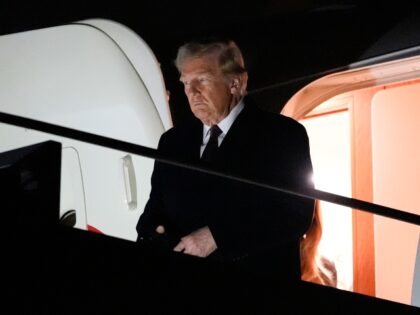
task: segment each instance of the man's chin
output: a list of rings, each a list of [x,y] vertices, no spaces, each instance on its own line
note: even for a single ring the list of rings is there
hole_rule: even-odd
[[[208,111],[203,107],[195,107],[193,111],[193,113],[196,117],[200,119],[200,118],[204,118],[209,116],[208,113]]]
[[[207,112],[205,111],[194,111],[193,113],[196,118],[200,120],[203,124],[209,125],[210,118]]]

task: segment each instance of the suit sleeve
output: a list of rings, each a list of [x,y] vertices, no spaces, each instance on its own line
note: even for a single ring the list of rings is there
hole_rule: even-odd
[[[270,189],[250,184],[227,181],[223,190],[230,193],[224,197],[225,201],[220,211],[215,211],[209,226],[221,252],[226,258],[233,259],[240,258],[259,251],[278,247],[285,243],[296,243],[309,227],[313,216],[314,203],[312,199],[290,194],[274,189]],[[287,190],[301,193],[308,189],[313,188],[312,177],[312,166],[310,154],[308,137],[303,125],[297,124],[289,131],[287,139],[282,139],[280,144],[274,141],[262,154],[267,156],[264,161],[255,166],[255,171],[252,179],[276,187],[284,188]]]
[[[143,212],[140,217],[136,227],[137,233],[138,233],[137,242],[149,239],[155,234],[155,230],[158,225],[164,225],[164,218],[162,213],[164,205],[162,197],[162,191],[161,187],[162,175],[161,177],[163,165],[159,161],[155,161],[151,179],[151,190],[150,195]],[[162,151],[162,147],[164,147],[165,139],[164,134],[159,141],[158,150],[160,152]]]

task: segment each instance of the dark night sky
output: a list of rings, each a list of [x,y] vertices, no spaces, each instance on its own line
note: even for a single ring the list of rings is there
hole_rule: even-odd
[[[314,74],[310,80],[315,79],[317,73],[344,66],[366,56],[366,51],[386,33],[412,12],[415,5],[409,1],[401,0],[392,7],[378,1],[346,0],[290,0],[286,1],[264,0],[255,1],[251,4],[246,4],[242,1],[217,0],[196,2],[164,1],[115,1],[111,3],[85,0],[81,1],[29,2],[5,1],[0,2],[0,35],[58,25],[89,18],[108,18],[124,24],[139,34],[150,46],[161,63],[167,86],[171,91],[171,106],[175,120],[185,118],[189,115],[187,106],[179,105],[185,103],[175,69],[172,63],[177,47],[188,39],[204,36],[213,35],[234,38],[243,51],[249,72],[249,91],[261,107],[271,111],[279,111],[286,100],[298,89],[310,81],[301,78]],[[399,46],[413,44],[408,42]]]

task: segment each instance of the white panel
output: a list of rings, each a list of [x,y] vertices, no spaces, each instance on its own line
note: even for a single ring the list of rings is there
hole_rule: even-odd
[[[90,26],[78,25],[66,25],[51,28],[8,35],[0,37],[0,111],[15,114],[138,144],[156,148],[163,126],[154,104],[136,71],[118,46],[104,33]]]
[[[163,109],[170,110],[160,104],[160,116],[154,102],[164,98],[164,87],[161,71],[149,48],[130,30],[124,27],[104,21],[96,21],[111,33],[113,39],[99,29],[88,25],[73,24],[14,34],[0,36],[0,111],[55,124],[153,148],[157,147],[160,136],[165,130],[161,117],[165,117],[167,126],[169,115],[162,114]],[[91,226],[108,235],[133,240],[137,237],[135,226],[150,193],[150,177],[153,166],[153,160],[133,155],[134,168],[137,186],[137,208],[128,209],[120,160],[128,153],[109,149],[0,123],[0,152],[50,139],[62,142],[63,147],[73,147],[78,153],[80,167],[78,171],[75,164],[67,161],[68,155],[63,156],[63,165],[71,164],[63,168],[62,213],[68,207],[86,208],[86,221],[76,223],[79,228]],[[142,60],[144,69],[135,68],[122,49],[129,48],[131,56],[138,54],[136,66],[143,67],[138,59],[143,57],[150,61]],[[82,207],[83,188],[85,205]],[[154,94],[153,98],[148,94],[151,90]],[[114,39],[118,39],[119,47]],[[143,82],[148,84],[147,90]]]
[[[144,83],[159,113],[162,122],[166,130],[172,127],[172,123],[163,75],[160,69],[160,64],[153,53],[145,41],[135,33],[123,25],[114,21],[103,19],[88,19],[77,23],[85,23],[97,27],[103,31],[115,41],[130,61]]]
[[[62,149],[61,174],[61,184],[60,191],[61,189],[60,202],[60,219],[67,211],[76,210],[76,223],[75,227],[81,229],[87,230],[85,200],[85,196],[80,163],[77,150],[73,147],[67,147]]]
[[[130,209],[127,203],[122,169],[121,160],[127,153],[61,137],[59,137],[36,131],[0,123],[0,152],[48,140],[54,140],[62,143],[63,147],[72,147],[77,150],[83,181],[83,186],[85,195],[86,219],[86,224],[98,230],[107,235],[134,241],[137,236],[135,227],[139,217],[142,213],[150,192],[150,179],[154,161],[144,157],[132,155],[137,181],[137,192],[138,200],[136,209]],[[61,190],[61,195],[70,194],[60,206],[60,212],[64,213],[69,202],[80,206],[80,201],[69,201],[70,196],[83,193],[78,189],[74,187],[65,191]],[[76,184],[78,175],[72,174],[70,178],[61,179],[71,185]],[[73,166],[63,172],[62,176],[69,176],[69,172],[74,171],[76,166]],[[64,161],[63,165],[68,164]]]

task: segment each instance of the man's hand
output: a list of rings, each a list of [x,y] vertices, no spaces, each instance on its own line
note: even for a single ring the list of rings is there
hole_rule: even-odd
[[[191,255],[201,257],[206,257],[216,250],[217,246],[210,230],[207,226],[199,229],[186,236],[182,237],[181,240],[174,249],[174,251],[181,252]]]

